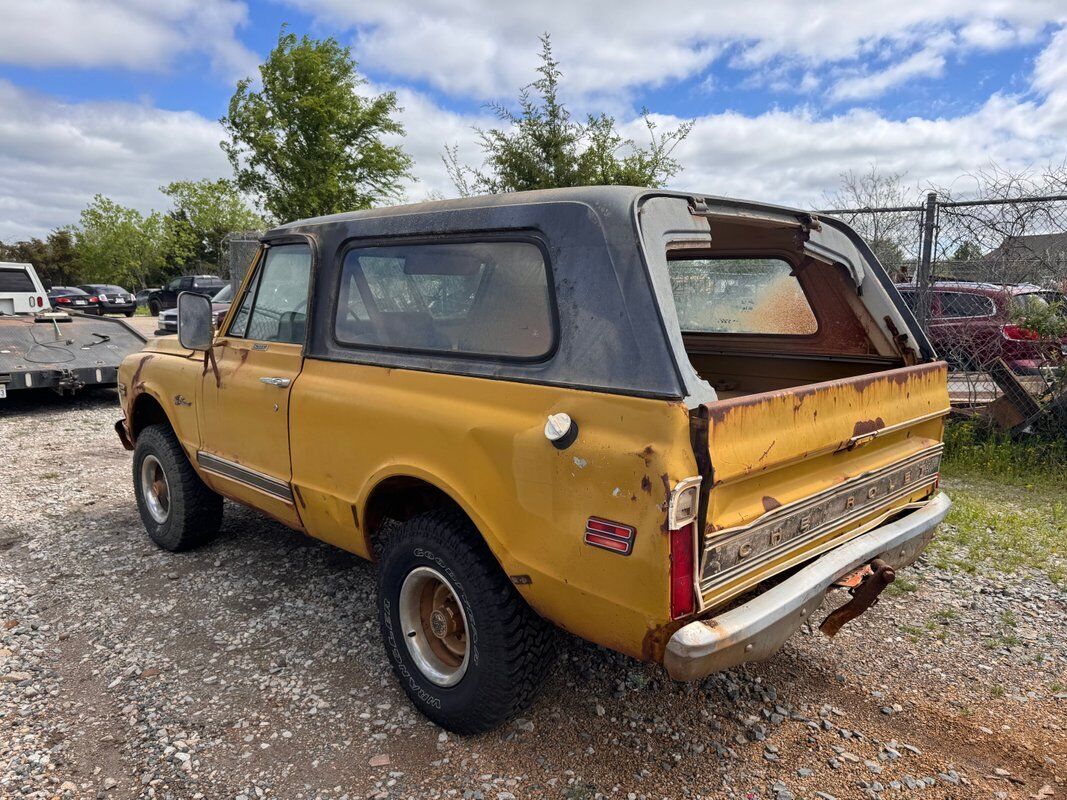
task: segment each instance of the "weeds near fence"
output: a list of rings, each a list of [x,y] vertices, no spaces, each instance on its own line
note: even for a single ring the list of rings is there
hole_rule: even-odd
[[[945,431],[945,454],[942,465],[943,485],[953,501],[952,512],[937,534],[928,556],[936,566],[969,572],[991,571],[1008,572],[1023,567],[1045,573],[1056,585],[1067,586],[1067,443],[1061,438],[1011,437],[974,421],[950,422]]]
[[[946,474],[972,479],[1000,482],[1023,488],[1044,487],[1067,489],[1067,439],[1035,436],[1016,438],[974,421],[949,422],[945,431],[945,450],[943,469]]]

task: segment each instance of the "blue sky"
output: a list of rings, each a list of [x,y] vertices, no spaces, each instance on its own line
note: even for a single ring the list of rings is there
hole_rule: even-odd
[[[170,0],[164,5],[145,0],[0,0],[0,101],[11,114],[0,125],[0,239],[23,238],[76,220],[78,212],[97,191],[144,210],[164,206],[157,187],[173,179],[224,176],[229,169],[218,147],[218,123],[239,76],[252,75],[286,22],[295,32],[334,36],[351,47],[373,91],[395,90],[404,109],[405,146],[417,161],[409,198],[452,193],[439,159],[444,144],[456,143],[465,159],[478,161],[472,126],[490,123],[485,102],[513,98],[519,86],[533,78],[541,31],[550,31],[565,76],[564,93],[575,111],[608,111],[638,140],[642,107],[663,126],[694,120],[694,132],[677,153],[685,168],[676,185],[779,202],[818,205],[847,169],[877,168],[904,173],[917,196],[928,183],[946,184],[993,161],[1011,167],[1040,166],[1067,158],[1067,0],[921,0],[898,0],[889,14],[884,3],[839,0],[803,5],[777,0],[748,4],[545,0],[533,8],[480,0],[456,3],[445,0]]]

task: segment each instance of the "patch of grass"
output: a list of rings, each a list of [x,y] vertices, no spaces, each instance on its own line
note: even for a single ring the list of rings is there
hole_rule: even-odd
[[[1067,585],[1067,501],[1062,487],[1048,483],[1034,484],[1025,489],[1000,482],[970,477],[955,478],[951,469],[943,473],[943,485],[953,501],[951,513],[930,547],[929,557],[938,567],[959,569],[965,572],[991,571],[1010,572],[1021,566],[1043,572],[1058,585]]]
[[[40,477],[40,479],[45,480],[52,480],[58,478],[61,474],[57,472],[49,472],[43,473]]]
[[[933,620],[942,624],[946,624],[953,619],[955,619],[958,615],[957,610],[950,608],[941,608],[933,614]]]
[[[1015,647],[1022,644],[1022,640],[1013,634],[1007,634],[1001,633],[984,639],[983,646],[987,649],[992,650],[1004,647]]]
[[[1005,691],[1004,687],[999,684],[994,684],[990,689],[990,693],[991,697],[996,698],[1001,698],[1005,695]]]
[[[1061,489],[1067,488],[1067,437],[1050,438],[1033,436],[1014,439],[973,421],[949,422],[945,430],[945,453],[942,467],[944,472],[957,475],[997,481],[1020,487],[1057,486]]]
[[[913,643],[918,642],[923,636],[925,632],[923,628],[922,628],[907,624],[900,624],[900,630],[908,636],[909,640]]]
[[[893,583],[889,584],[885,591],[891,596],[902,596],[906,594],[916,592],[918,588],[918,584],[903,577],[898,574]]]

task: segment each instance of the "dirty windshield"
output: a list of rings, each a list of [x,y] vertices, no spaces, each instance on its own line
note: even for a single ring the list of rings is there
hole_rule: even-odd
[[[790,264],[783,260],[770,258],[740,258],[736,259],[690,259],[669,261],[669,270],[671,285],[681,329],[687,333],[806,335],[814,334],[818,327],[814,314]]]

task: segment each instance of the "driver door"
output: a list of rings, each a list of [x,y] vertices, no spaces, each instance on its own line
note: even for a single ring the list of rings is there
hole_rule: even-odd
[[[258,508],[292,527],[301,526],[292,495],[288,421],[289,393],[302,368],[311,262],[310,246],[302,243],[268,246],[260,258],[224,334],[216,337],[205,365],[198,411],[201,447],[196,457],[207,482],[220,493]]]

